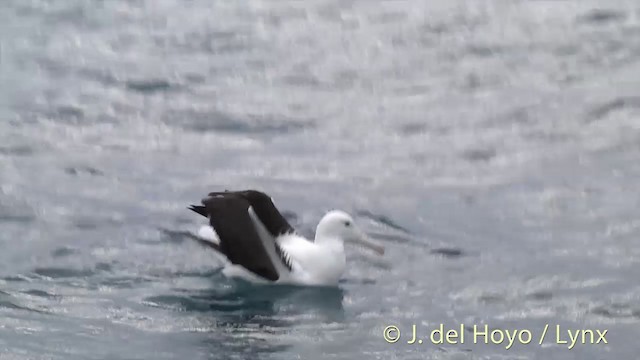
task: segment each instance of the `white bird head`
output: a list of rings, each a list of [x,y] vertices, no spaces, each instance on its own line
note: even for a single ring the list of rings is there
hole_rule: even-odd
[[[320,221],[317,227],[316,234],[316,241],[323,238],[330,239],[338,239],[344,241],[350,241],[362,245],[375,251],[380,255],[384,255],[384,247],[370,241],[368,237],[355,223],[352,217],[344,211],[334,210],[327,213]]]

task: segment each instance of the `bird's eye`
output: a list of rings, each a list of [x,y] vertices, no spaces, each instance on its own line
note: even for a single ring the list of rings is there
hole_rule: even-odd
[[[351,226],[351,222],[347,220],[347,221],[344,222],[344,224],[346,227],[350,227]]]

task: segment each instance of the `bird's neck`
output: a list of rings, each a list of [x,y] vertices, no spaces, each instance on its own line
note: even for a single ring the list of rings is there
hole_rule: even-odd
[[[346,264],[346,257],[344,249],[344,243],[342,239],[326,231],[319,227],[316,232],[314,243],[320,248],[323,254],[324,261],[320,264],[321,282],[325,284],[333,284],[337,282],[343,274]]]
[[[338,237],[330,235],[325,233],[319,229],[316,233],[314,243],[321,246],[336,252],[339,253],[344,253],[344,243],[342,239]]]
[[[327,238],[323,238],[322,240],[318,242],[318,245],[328,249],[332,252],[336,253],[337,254],[344,254],[344,244],[342,240],[338,239]]]

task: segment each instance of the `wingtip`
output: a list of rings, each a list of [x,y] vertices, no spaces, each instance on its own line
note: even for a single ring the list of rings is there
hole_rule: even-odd
[[[205,217],[207,217],[206,209],[204,206],[192,205],[191,205],[187,208],[190,210],[196,212],[196,213]]]

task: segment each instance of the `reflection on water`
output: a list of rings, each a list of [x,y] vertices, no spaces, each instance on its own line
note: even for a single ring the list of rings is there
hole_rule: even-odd
[[[237,318],[249,322],[254,319],[268,318],[281,315],[289,315],[314,314],[320,320],[324,319],[329,322],[340,322],[344,317],[343,301],[344,289],[333,287],[310,287],[254,285],[238,280],[225,280],[231,285],[227,287],[215,286],[217,289],[197,290],[182,289],[167,295],[155,295],[143,299],[150,305],[171,308],[182,311],[213,312],[218,318],[222,316],[231,320]],[[225,282],[221,274],[215,277],[217,281]],[[269,326],[277,326],[276,322]],[[280,326],[287,326],[285,322]]]
[[[169,295],[158,295],[145,298],[145,303],[149,305],[163,307],[176,311],[197,312],[199,326],[193,330],[203,335],[201,346],[212,354],[211,358],[224,358],[242,356],[250,357],[285,351],[291,347],[291,335],[298,331],[328,324],[336,325],[345,321],[343,302],[345,293],[343,289],[326,287],[310,288],[291,286],[258,286],[239,281],[228,280],[230,287],[216,290],[181,290]]]

